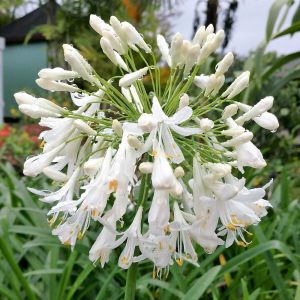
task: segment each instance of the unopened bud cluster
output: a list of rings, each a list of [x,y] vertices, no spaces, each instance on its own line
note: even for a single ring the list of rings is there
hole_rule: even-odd
[[[93,221],[100,232],[89,253],[90,260],[103,266],[109,261],[111,252],[118,247],[123,247],[117,264],[126,270],[132,263],[148,259],[154,263],[157,276],[166,271],[176,261],[180,266],[185,261],[197,265],[197,254],[194,247],[197,243],[208,253],[212,253],[220,245],[230,246],[235,242],[241,246],[247,246],[249,237],[245,235],[248,226],[258,224],[271,204],[264,199],[269,183],[260,188],[248,189],[245,180],[232,174],[244,173],[244,167],[263,168],[266,164],[261,152],[252,141],[254,134],[247,129],[252,121],[267,130],[275,131],[279,125],[276,117],[269,111],[273,104],[273,97],[266,97],[252,106],[238,102],[239,94],[248,86],[250,75],[248,71],[241,73],[229,86],[225,87],[225,74],[234,62],[233,53],[228,53],[216,66],[214,74],[199,74],[200,67],[221,44],[224,38],[224,30],[215,32],[212,25],[198,29],[192,41],[184,40],[180,33],[176,33],[169,44],[161,34],[156,37],[162,60],[170,67],[170,75],[164,89],[160,82],[160,69],[155,53],[136,29],[127,22],[121,22],[115,17],[111,17],[108,24],[99,17],[91,14],[90,25],[100,35],[99,42],[103,52],[113,64],[120,68],[121,75],[106,79],[101,77],[72,45],[63,45],[64,57],[71,70],[57,68],[40,70],[36,84],[49,91],[63,91],[69,93],[76,110],[68,110],[42,98],[36,98],[24,92],[15,93],[15,98],[21,112],[33,118],[40,118],[40,125],[48,128],[39,135],[44,144],[42,153],[27,159],[24,165],[24,174],[30,176],[45,175],[58,184],[58,188],[53,191],[29,189],[52,207],[48,213],[50,225],[62,243],[74,248],[76,241],[82,239]],[[90,83],[91,91],[82,90],[76,83],[77,77]],[[138,70],[135,66],[134,56],[141,58],[145,65]],[[151,91],[143,80],[146,75],[151,83]]]

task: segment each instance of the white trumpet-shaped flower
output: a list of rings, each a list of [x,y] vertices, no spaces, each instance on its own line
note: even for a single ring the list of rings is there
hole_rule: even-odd
[[[128,87],[132,85],[134,83],[139,79],[143,77],[147,72],[148,70],[148,66],[137,71],[127,74],[120,79],[119,83],[120,87]]]
[[[149,138],[154,142],[156,134],[158,133],[162,142],[167,156],[171,161],[175,163],[181,163],[184,159],[182,152],[179,147],[176,143],[172,135],[171,130],[182,136],[187,136],[195,134],[200,134],[200,129],[198,128],[182,127],[178,125],[188,120],[192,115],[192,110],[190,107],[186,106],[176,112],[172,117],[168,117],[163,111],[159,102],[155,95],[153,98],[152,110],[152,114],[142,114],[138,121],[138,126],[146,132],[150,132]]]
[[[111,252],[119,248],[118,266],[127,270],[132,264],[147,260],[154,264],[153,277],[167,276],[171,265],[182,265],[184,261],[197,265],[198,256],[196,247],[201,246],[206,253],[212,253],[221,245],[230,246],[234,241],[241,246],[246,246],[250,243],[248,227],[259,223],[271,205],[264,197],[271,182],[261,188],[246,188],[246,179],[232,176],[244,172],[244,167],[263,168],[266,164],[261,152],[252,142],[254,135],[246,126],[252,120],[262,127],[274,132],[279,126],[276,116],[269,112],[273,104],[273,97],[266,97],[252,106],[232,100],[249,85],[250,71],[243,72],[227,87],[225,76],[235,58],[230,52],[217,63],[214,74],[200,74],[201,67],[224,41],[224,30],[215,31],[212,25],[199,27],[191,42],[178,33],[170,39],[170,46],[162,35],[157,35],[157,44],[162,59],[170,69],[169,73],[156,62],[155,53],[134,26],[127,22],[122,22],[113,16],[106,23],[100,16],[90,15],[90,26],[98,33],[102,51],[117,68],[111,78],[106,79],[91,66],[78,50],[68,44],[63,45],[64,58],[71,70],[59,68],[44,68],[38,74],[37,85],[49,91],[62,91],[70,93],[70,103],[77,109],[71,110],[43,98],[36,98],[24,92],[13,94],[21,112],[33,118],[41,118],[39,125],[44,129],[39,136],[42,148],[41,153],[27,159],[24,164],[24,174],[28,176],[44,175],[54,182],[51,190],[28,189],[51,207],[48,213],[52,233],[64,244],[73,248],[88,230],[97,230],[99,235],[89,251],[89,259],[94,263],[99,262],[102,267],[109,261]],[[166,84],[160,84],[167,74]]]

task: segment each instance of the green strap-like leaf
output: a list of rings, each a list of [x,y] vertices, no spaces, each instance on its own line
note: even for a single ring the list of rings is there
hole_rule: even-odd
[[[284,56],[280,58],[275,62],[274,62],[270,68],[265,71],[262,77],[263,80],[267,79],[270,75],[271,75],[277,70],[281,67],[288,63],[292,61],[300,58],[300,51],[298,52],[292,53],[288,55]]]
[[[72,298],[77,289],[80,287],[83,282],[87,277],[95,268],[95,267],[91,262],[79,275],[74,283],[70,289],[70,290],[67,295],[66,299],[69,300],[74,299]]]
[[[216,266],[212,268],[209,271],[204,274],[197,280],[195,282],[191,288],[185,295],[182,299],[185,300],[198,300],[204,293],[206,291],[217,276],[221,269],[221,266]]]
[[[31,300],[35,300],[36,298],[28,282],[24,276],[20,268],[15,259],[12,251],[7,240],[0,236],[0,250],[12,269],[14,273],[15,274],[22,285],[24,289],[27,296],[27,299]]]
[[[300,31],[300,21],[295,23],[294,24],[282,31],[273,36],[272,39],[275,39],[282,36],[292,34],[297,32]]]
[[[230,272],[237,269],[240,266],[257,256],[267,251],[272,250],[277,250],[284,254],[286,257],[288,259],[295,265],[297,269],[299,269],[299,265],[297,261],[294,256],[286,245],[281,242],[276,240],[271,240],[273,241],[268,241],[257,246],[249,249],[246,251],[236,256],[227,262],[223,267],[220,273],[220,275],[224,274],[226,272]]]
[[[266,39],[268,42],[271,38],[274,30],[274,26],[276,22],[280,12],[281,8],[285,5],[289,3],[289,0],[275,0],[270,9],[267,22],[266,33]]]

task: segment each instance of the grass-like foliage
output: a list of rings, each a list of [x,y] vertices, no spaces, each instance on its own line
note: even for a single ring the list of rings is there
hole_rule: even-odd
[[[288,166],[275,181],[270,199],[274,207],[270,212],[270,217],[264,219],[259,227],[251,226],[249,231],[256,234],[249,248],[233,247],[229,249],[221,247],[211,255],[204,254],[202,249],[198,249],[200,268],[185,263],[180,269],[177,265],[171,267],[168,277],[161,280],[151,278],[153,265],[148,261],[140,265],[137,276],[136,299],[229,299],[253,300],[258,299],[300,299],[300,261],[299,257],[300,249],[299,235],[300,231],[299,217],[300,205],[296,198],[299,193],[299,179],[291,177],[297,166]],[[9,165],[1,165],[0,200],[0,298],[13,300],[22,299],[64,300],[77,299],[123,299],[125,291],[126,273],[117,266],[117,252],[105,269],[93,265],[87,258],[89,248],[94,238],[88,234],[77,246],[72,254],[69,247],[62,247],[57,239],[51,235],[51,231],[45,217],[45,211],[42,204],[27,191],[26,185],[38,184],[47,185],[39,179],[21,179]]]

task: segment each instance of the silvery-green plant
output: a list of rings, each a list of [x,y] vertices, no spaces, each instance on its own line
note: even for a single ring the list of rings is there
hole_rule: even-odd
[[[180,33],[176,33],[169,44],[162,35],[157,35],[157,44],[163,60],[170,68],[170,75],[163,91],[160,79],[160,67],[151,48],[129,22],[121,22],[115,17],[110,17],[110,25],[95,15],[90,16],[90,26],[101,36],[100,44],[103,51],[113,64],[120,68],[120,75],[105,80],[98,74],[72,45],[63,45],[64,56],[71,69],[54,68],[41,70],[36,84],[49,91],[69,92],[72,100],[77,109],[73,111],[61,107],[46,99],[34,97],[24,92],[15,93],[15,98],[22,113],[34,118],[41,118],[40,125],[48,128],[39,136],[43,143],[43,153],[25,160],[24,169],[25,176],[36,176],[42,173],[61,185],[56,191],[41,191],[32,188],[28,190],[40,196],[42,201],[53,205],[49,212],[49,222],[61,242],[74,248],[77,240],[83,238],[92,221],[98,224],[99,234],[89,253],[90,260],[105,265],[114,249],[124,244],[119,260],[119,267],[126,269],[133,263],[148,259],[154,263],[154,276],[165,274],[174,261],[181,265],[186,261],[197,265],[197,254],[193,246],[198,243],[207,253],[211,253],[220,245],[231,246],[234,242],[243,247],[249,243],[244,234],[248,226],[258,224],[271,204],[263,199],[271,182],[261,188],[249,189],[245,187],[245,179],[234,176],[231,171],[243,174],[245,167],[264,168],[266,163],[259,149],[252,143],[253,133],[244,128],[252,121],[271,132],[278,128],[277,118],[268,111],[272,106],[274,97],[266,97],[252,107],[237,101],[238,96],[249,84],[249,71],[238,76],[229,87],[224,88],[225,75],[235,59],[230,52],[217,64],[215,73],[210,75],[198,74],[203,63],[221,44],[224,38],[223,29],[215,33],[213,26],[199,27],[192,41],[184,40]],[[81,90],[75,83],[78,77],[90,83],[92,91]],[[135,65],[135,56],[142,60],[146,66],[138,70]],[[151,84],[151,90],[146,89],[143,78],[147,75]],[[199,88],[197,96],[191,96],[190,90],[193,85]],[[132,219],[124,218],[124,214],[135,215]]]

